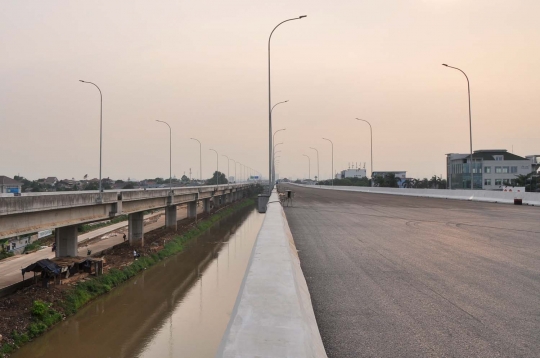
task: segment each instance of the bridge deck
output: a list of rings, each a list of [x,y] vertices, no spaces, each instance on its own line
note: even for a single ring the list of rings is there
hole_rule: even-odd
[[[457,357],[536,356],[540,350],[540,246],[539,208],[507,205],[324,190],[292,186],[287,188],[296,191],[294,206],[285,209],[311,295],[316,316],[328,357],[388,357],[453,356]]]

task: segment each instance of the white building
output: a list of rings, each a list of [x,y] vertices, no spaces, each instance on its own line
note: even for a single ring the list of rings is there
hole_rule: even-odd
[[[341,173],[336,175],[336,179],[355,178],[361,178],[366,177],[366,169],[362,169],[358,168],[359,169],[350,169],[342,170]]]
[[[473,173],[474,189],[499,190],[502,186],[515,184],[515,180],[518,175],[527,175],[533,171],[533,158],[526,158],[510,153],[506,150],[502,149],[496,149],[492,150],[478,150],[473,152]],[[470,189],[471,185],[470,162],[470,154],[461,154],[451,153],[447,155],[447,180],[449,189]]]

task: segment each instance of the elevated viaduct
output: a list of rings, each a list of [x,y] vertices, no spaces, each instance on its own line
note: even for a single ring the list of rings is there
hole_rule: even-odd
[[[108,220],[119,215],[128,215],[128,237],[131,246],[139,246],[144,243],[143,226],[144,211],[165,208],[166,220],[166,226],[176,230],[177,220],[177,206],[187,204],[188,212],[188,218],[195,218],[197,210],[197,204],[201,201],[205,213],[210,211],[211,203],[216,207],[235,201],[245,196],[252,184],[227,184],[223,185],[158,189],[136,190],[106,191],[102,193],[90,192],[39,193],[43,195],[32,195],[16,197],[0,197],[0,239],[26,234],[48,229],[55,229],[56,241],[56,256],[77,256],[77,227],[82,224],[99,221]]]

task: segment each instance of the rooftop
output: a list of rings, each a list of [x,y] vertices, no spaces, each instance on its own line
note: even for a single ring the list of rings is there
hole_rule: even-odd
[[[0,175],[0,184],[7,185],[11,184],[12,185],[21,185],[21,183],[13,179],[6,176]]]

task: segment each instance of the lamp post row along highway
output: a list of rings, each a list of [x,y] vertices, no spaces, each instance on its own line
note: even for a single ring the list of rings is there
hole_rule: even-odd
[[[280,129],[274,132],[272,140],[272,143],[276,142],[275,141],[275,136],[278,132],[286,130],[286,128],[282,128],[284,129]],[[272,176],[271,180],[273,184],[275,181],[275,168],[272,168]],[[277,103],[272,109],[272,111],[274,107],[281,103],[285,103],[289,101],[288,100],[286,101]],[[274,145],[274,149],[275,151],[275,147]]]
[[[277,28],[284,23],[290,21],[301,19],[306,17],[306,15],[303,15],[296,18],[288,19],[281,22],[277,25],[274,28],[271,32],[269,36],[268,43],[268,97],[269,119],[269,173],[268,171],[269,177],[269,190],[268,194],[270,194],[272,187],[272,151],[273,147],[272,136],[272,119],[271,84],[271,41],[272,35]]]
[[[198,139],[194,138],[189,138],[198,142],[199,142],[200,150],[200,179],[202,182],[202,145],[200,141]]]

